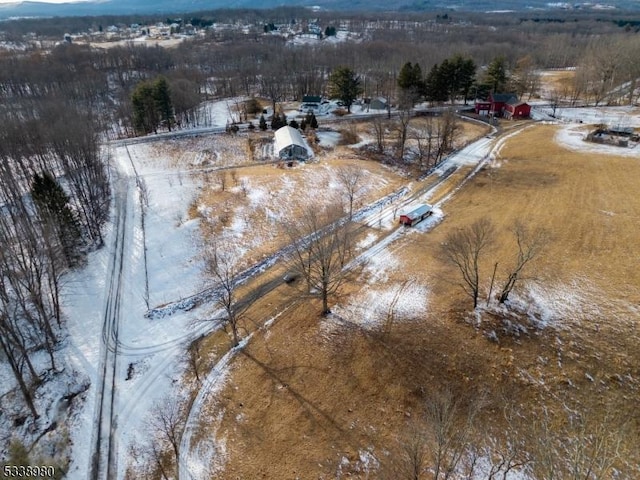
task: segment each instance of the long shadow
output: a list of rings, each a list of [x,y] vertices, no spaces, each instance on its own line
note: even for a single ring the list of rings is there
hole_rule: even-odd
[[[290,385],[286,379],[280,376],[279,371],[271,367],[255,357],[249,352],[243,349],[240,353],[260,367],[268,375],[276,382],[282,385],[286,386],[286,390],[293,396],[307,412],[310,419],[315,422],[317,416],[325,419],[328,424],[342,434],[349,434],[348,430],[346,430],[330,415],[311,400],[307,398]]]

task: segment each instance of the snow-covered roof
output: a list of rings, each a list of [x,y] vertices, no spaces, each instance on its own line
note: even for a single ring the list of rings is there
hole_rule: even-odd
[[[414,219],[420,217],[425,214],[431,211],[433,207],[431,205],[427,204],[423,204],[418,206],[411,211],[409,212],[404,214],[404,216],[409,217],[407,218]]]
[[[278,129],[275,133],[275,151],[279,152],[283,149],[291,145],[296,145],[301,147],[307,150],[307,145],[299,131],[289,126],[285,126]]]

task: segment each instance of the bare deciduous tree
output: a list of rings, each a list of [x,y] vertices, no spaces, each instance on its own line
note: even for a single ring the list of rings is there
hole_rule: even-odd
[[[480,256],[491,247],[495,239],[495,228],[490,220],[485,217],[476,221],[469,226],[455,231],[448,234],[442,247],[445,257],[459,269],[462,278],[461,287],[473,300],[474,310],[477,306],[480,286]]]
[[[427,401],[427,420],[429,428],[430,440],[431,465],[434,480],[449,480],[454,474],[458,466],[466,454],[474,427],[477,414],[481,408],[481,401],[477,401],[468,406],[466,413],[462,410],[460,400],[455,398],[451,392],[445,391],[434,395]]]
[[[376,149],[380,154],[384,153],[385,148],[386,144],[386,136],[387,124],[386,120],[381,117],[377,116],[372,121],[375,138]]]
[[[208,253],[208,268],[214,279],[218,282],[216,294],[216,303],[225,311],[226,317],[226,325],[230,326],[233,339],[233,347],[237,346],[240,340],[239,333],[239,322],[246,310],[251,304],[247,301],[241,301],[237,294],[237,288],[239,284],[237,277],[239,272],[238,257],[237,253],[231,248],[223,248],[215,242]]]
[[[420,429],[415,427],[410,430],[408,435],[401,441],[400,461],[396,473],[398,478],[409,480],[419,480],[423,477],[423,473],[428,465],[428,451],[427,438],[425,438],[425,433]]]
[[[344,166],[337,170],[336,175],[338,180],[343,188],[346,197],[348,202],[348,216],[349,220],[352,220],[354,204],[358,196],[362,191],[364,187],[363,182],[363,169],[357,167],[352,165]]]
[[[397,115],[398,119],[397,125],[398,137],[397,152],[398,156],[397,160],[402,161],[404,157],[408,129],[411,118],[411,107],[399,110]]]
[[[528,228],[521,222],[517,221],[513,228],[513,231],[518,249],[513,267],[510,271],[499,295],[499,303],[506,302],[516,283],[519,280],[523,270],[541,251],[546,245],[548,241],[548,235],[544,230],[540,229],[532,230]]]
[[[153,407],[148,424],[152,436],[150,448],[151,454],[164,477],[167,478],[166,472],[165,457],[167,450],[172,453],[172,457],[171,463],[175,473],[175,479],[179,480],[179,463],[180,445],[185,423],[184,408],[183,403],[173,398],[166,398]]]
[[[337,292],[345,280],[346,272],[344,268],[351,250],[352,237],[351,232],[351,224],[340,220],[341,209],[334,206],[319,212],[315,207],[311,206],[304,210],[298,218],[298,224],[292,225],[289,231],[292,240],[293,250],[290,258],[294,269],[304,277],[310,290],[317,289],[322,297],[322,311],[323,315],[330,313],[329,304],[329,297]]]
[[[203,360],[201,349],[201,344],[204,337],[200,337],[193,341],[189,346],[187,355],[187,361],[190,368],[193,372],[196,378],[196,380],[200,385],[201,381],[200,374],[200,370]]]
[[[626,420],[608,412],[602,415],[586,411],[573,416],[561,428],[554,421],[546,410],[533,424],[533,440],[530,446],[533,450],[530,472],[535,478],[542,480],[603,480],[614,478],[614,464],[625,457],[624,440],[628,435]]]
[[[452,150],[460,128],[455,112],[452,110],[446,110],[436,123],[436,134],[435,136],[437,140],[436,144],[435,161],[436,166],[442,161],[445,155]]]
[[[227,174],[226,170],[219,170],[214,173],[214,177],[215,181],[219,186],[222,192],[226,191],[227,183]]]

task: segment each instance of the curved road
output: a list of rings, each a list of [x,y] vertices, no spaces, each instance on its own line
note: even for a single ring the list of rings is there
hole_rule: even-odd
[[[221,322],[212,322],[185,335],[165,342],[144,347],[129,346],[118,338],[123,309],[122,305],[130,246],[129,236],[134,228],[127,220],[132,209],[133,186],[137,177],[136,171],[129,173],[127,167],[120,166],[120,171],[114,183],[114,231],[112,237],[112,257],[108,268],[101,350],[89,479],[93,480],[118,479],[118,414],[123,413],[122,422],[134,414],[136,401],[152,387],[155,380],[163,374],[164,366],[174,357],[167,351],[174,350],[179,351],[187,343],[207,332],[220,326]],[[381,199],[355,213],[355,219],[366,224],[373,225],[382,219],[391,216],[401,208],[419,200],[442,184],[457,169],[457,165],[447,169],[440,176],[422,184],[417,190],[411,193],[405,188]],[[133,397],[123,405],[118,405],[118,391],[119,353],[145,355],[166,350],[167,355],[153,366]],[[202,302],[212,301],[216,294],[215,287],[149,312],[148,316],[164,316],[176,310],[188,309]],[[466,163],[476,162],[478,166],[461,183],[477,172],[487,159],[493,140],[483,138],[454,154],[470,156]],[[260,264],[256,265],[239,275],[237,282],[242,283],[258,275],[284,257],[291,248],[289,244]],[[403,229],[394,229],[391,233],[368,250],[368,256],[374,255],[402,233]],[[219,128],[206,131],[187,132],[176,135],[196,135],[204,133],[218,133]],[[183,454],[188,456],[190,435],[186,435]],[[187,464],[182,455],[180,469],[184,474]],[[165,138],[164,136],[155,136],[142,141],[153,141]],[[132,142],[112,142],[117,146],[125,146]],[[190,426],[194,417],[190,411]],[[275,282],[269,289],[277,287]]]

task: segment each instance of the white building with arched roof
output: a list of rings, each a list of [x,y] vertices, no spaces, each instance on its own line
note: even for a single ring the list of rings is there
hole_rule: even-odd
[[[289,126],[283,126],[275,132],[275,141],[274,154],[283,160],[306,160],[313,155],[312,151],[298,130]]]

